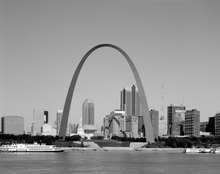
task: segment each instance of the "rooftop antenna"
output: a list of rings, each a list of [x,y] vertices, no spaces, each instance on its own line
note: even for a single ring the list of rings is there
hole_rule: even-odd
[[[164,91],[163,93],[164,89],[164,87],[162,84],[161,91],[161,115],[160,120],[164,120],[165,119],[164,112]]]

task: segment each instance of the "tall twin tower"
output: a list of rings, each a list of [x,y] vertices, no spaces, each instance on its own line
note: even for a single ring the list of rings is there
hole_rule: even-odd
[[[141,107],[139,94],[135,86],[134,85],[130,88],[124,88],[121,92],[121,99],[120,110],[125,111],[126,115],[131,116],[138,116],[142,115],[141,112]]]

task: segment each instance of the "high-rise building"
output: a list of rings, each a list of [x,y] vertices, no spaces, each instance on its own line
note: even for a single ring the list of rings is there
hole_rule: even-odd
[[[184,131],[185,135],[188,135],[198,137],[200,136],[200,111],[199,111],[195,109],[191,110],[187,110],[185,113],[185,123],[184,127],[185,127]]]
[[[85,125],[94,125],[94,104],[92,100],[91,99],[87,99],[83,102],[82,109],[82,123],[83,127]]]
[[[183,126],[185,114],[185,106],[177,106],[171,105],[167,107],[167,120],[168,118],[167,123],[168,135],[174,136],[178,135],[182,135],[185,133],[183,132],[184,130]]]
[[[159,120],[159,136],[161,137],[165,135],[167,135],[167,117],[165,116],[164,107],[164,93],[163,95],[164,88],[162,84],[161,92],[162,96],[161,94],[161,110]]]
[[[210,132],[211,135],[215,135],[215,117],[209,117],[209,119],[208,123],[206,127],[206,132]]]
[[[62,118],[63,113],[63,109],[59,108],[61,109],[58,109],[56,116],[55,126],[56,124],[55,128],[56,126],[56,134],[59,135],[59,132]]]
[[[17,135],[24,134],[24,118],[20,116],[5,116],[1,118],[1,123],[2,133],[5,134],[12,134]]]
[[[150,115],[153,129],[154,137],[154,138],[158,138],[159,134],[159,112],[155,110],[150,110]]]
[[[220,113],[217,113],[215,116],[215,136],[220,136]]]
[[[34,109],[33,112],[33,125],[32,132],[33,130],[32,134],[35,135],[37,135],[42,133],[42,129],[43,125],[48,123],[49,119],[49,115],[47,110],[46,112],[44,109]]]
[[[124,88],[121,92],[121,98],[120,109],[123,111],[125,111],[125,114],[128,116],[137,116],[142,115],[141,111],[141,107],[139,94],[138,91],[134,85],[130,88]]]

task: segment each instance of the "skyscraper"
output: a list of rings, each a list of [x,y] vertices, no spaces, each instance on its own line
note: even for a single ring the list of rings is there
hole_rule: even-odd
[[[177,106],[171,105],[167,107],[167,119],[168,119],[167,123],[167,127],[168,135],[174,136],[177,135],[182,135],[183,133],[183,126],[185,114],[185,106]]]
[[[5,134],[10,134],[19,135],[24,134],[24,118],[20,116],[5,116],[1,118],[2,133]]]
[[[121,98],[120,109],[123,111],[125,111],[125,114],[128,116],[137,116],[142,115],[141,112],[141,108],[140,99],[138,91],[135,86],[134,84],[131,88],[124,88],[121,92]]]
[[[92,100],[91,99],[87,99],[83,102],[82,107],[82,123],[83,127],[85,125],[94,125],[94,104]]]
[[[158,138],[159,134],[159,112],[155,110],[150,110],[150,115],[152,122],[153,131],[154,135],[154,138]]]
[[[62,118],[63,113],[63,109],[58,109],[56,117],[56,123],[55,121],[56,129],[56,134],[59,135],[59,132]]]
[[[32,134],[35,135],[40,134],[42,133],[42,129],[43,125],[48,123],[49,119],[49,115],[47,110],[46,112],[44,109],[34,109],[33,112],[33,125],[32,132],[33,130]]]
[[[188,135],[198,137],[200,136],[200,111],[199,111],[195,109],[191,110],[187,110],[185,113],[185,126],[184,124],[185,130],[185,135]]]

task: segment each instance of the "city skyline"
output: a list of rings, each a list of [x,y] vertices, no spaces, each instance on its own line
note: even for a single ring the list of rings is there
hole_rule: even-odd
[[[164,85],[164,108],[171,104],[184,104],[187,110],[196,109],[200,111],[200,121],[206,121],[220,111],[220,107],[218,101],[220,97],[220,82],[218,76],[220,72],[219,68],[220,22],[219,2],[213,1],[206,2],[202,1],[169,1],[165,2],[157,1],[118,1],[106,2],[96,1],[91,2],[87,1],[66,1],[62,2],[56,1],[52,3],[39,1],[32,2],[22,1],[0,1],[0,22],[1,26],[0,35],[0,85],[0,116],[15,115],[23,116],[25,120],[25,131],[30,131],[31,122],[33,117],[33,108],[45,108],[49,113],[49,122],[52,123],[56,118],[56,112],[58,108],[63,108],[68,87],[73,73],[81,58],[87,50],[96,45],[102,43],[114,44],[122,48],[131,58],[136,66],[143,84],[150,109],[157,109],[160,113],[161,103],[161,86]],[[116,51],[105,48],[92,54],[90,59],[86,62],[85,67],[80,75],[75,95],[73,97],[70,113],[69,121],[73,123],[79,122],[81,114],[81,103],[87,98],[92,98],[95,102],[96,107],[95,124],[101,125],[103,117],[114,109],[119,109],[120,98],[119,93],[122,88],[136,84],[127,64]]]

